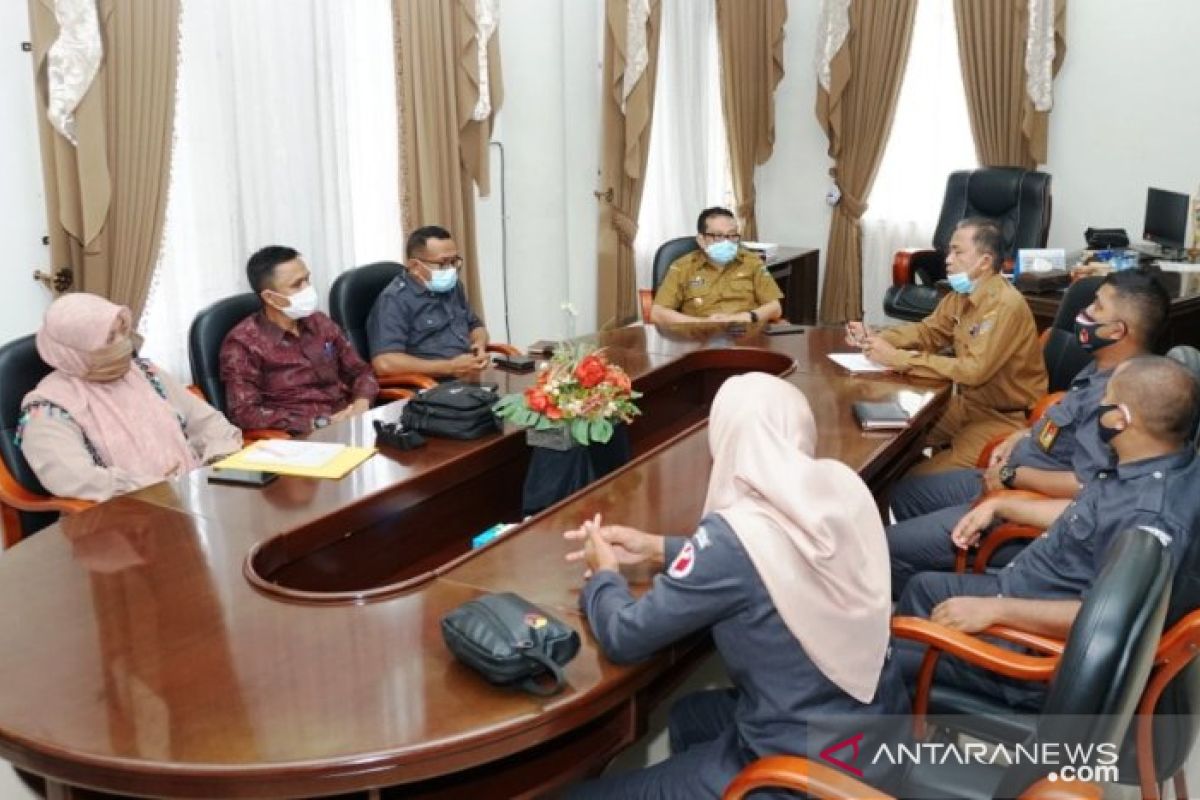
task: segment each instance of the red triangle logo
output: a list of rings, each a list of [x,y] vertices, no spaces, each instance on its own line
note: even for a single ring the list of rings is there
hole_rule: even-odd
[[[864,736],[863,732],[833,744],[820,752],[820,758],[860,778],[863,778],[863,771],[843,761],[832,754],[848,746],[852,748],[851,762],[856,761],[860,752],[860,743]]]

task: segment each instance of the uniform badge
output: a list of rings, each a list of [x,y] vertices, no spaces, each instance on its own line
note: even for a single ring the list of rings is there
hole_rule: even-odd
[[[693,569],[695,562],[695,549],[691,541],[687,541],[683,546],[680,551],[667,570],[669,576],[676,579],[681,579],[687,577]]]
[[[535,630],[545,627],[548,623],[547,618],[543,615],[533,612],[525,614],[524,619],[526,627]]]
[[[1058,436],[1060,429],[1052,420],[1046,419],[1038,436],[1038,443],[1044,452],[1049,453]]]
[[[688,283],[689,288],[699,288],[705,285],[704,279],[701,277],[693,277]]]
[[[693,539],[700,550],[706,549],[711,543],[706,529],[700,528],[693,537]]]

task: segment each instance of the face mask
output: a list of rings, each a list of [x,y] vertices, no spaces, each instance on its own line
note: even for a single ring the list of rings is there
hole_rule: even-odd
[[[122,337],[111,344],[90,353],[89,357],[90,367],[84,377],[88,380],[98,382],[111,382],[121,378],[130,370],[133,355],[141,345],[142,339],[137,333]]]
[[[709,259],[715,263],[724,266],[733,260],[737,253],[738,245],[731,241],[725,240],[706,246],[705,252]]]
[[[1075,329],[1077,340],[1083,350],[1090,352],[1094,352],[1117,342],[1120,338],[1105,337],[1098,334],[1097,329],[1101,326],[1108,323],[1095,322],[1086,312],[1080,312],[1075,321]]]
[[[970,294],[974,287],[974,283],[965,272],[960,272],[956,273],[948,273],[947,278],[951,287],[955,292],[963,294]]]
[[[1125,431],[1127,428],[1116,428],[1105,425],[1103,421],[1103,417],[1112,411],[1119,410],[1125,419],[1127,425],[1131,422],[1130,415],[1126,407],[1122,404],[1101,404],[1099,407],[1099,415],[1097,419],[1097,423],[1099,431],[1099,437],[1104,444],[1110,445],[1113,439]]]
[[[279,310],[291,319],[296,320],[305,318],[317,311],[318,297],[315,288],[311,285],[291,296],[284,295],[289,301],[289,305]]]
[[[436,293],[445,293],[454,289],[457,284],[458,272],[455,268],[435,269],[430,268],[430,276],[426,285],[429,290]]]

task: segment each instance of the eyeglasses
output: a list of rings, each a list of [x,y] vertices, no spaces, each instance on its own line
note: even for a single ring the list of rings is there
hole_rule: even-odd
[[[441,269],[452,268],[459,271],[463,266],[464,262],[462,256],[457,256],[450,259],[442,261],[428,261],[424,259],[416,259],[427,266],[433,268]]]
[[[741,238],[740,234],[724,234],[705,232],[702,235],[710,239],[718,241],[729,241],[735,243],[740,243]]]

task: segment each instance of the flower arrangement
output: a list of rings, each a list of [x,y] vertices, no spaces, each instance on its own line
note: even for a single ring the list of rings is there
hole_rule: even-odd
[[[606,443],[612,438],[615,421],[628,423],[641,412],[634,403],[642,394],[632,390],[630,378],[622,368],[609,362],[603,351],[584,345],[563,344],[557,348],[550,360],[540,366],[535,383],[522,393],[505,395],[493,408],[497,416],[518,426],[540,431],[566,429],[575,441],[585,446],[592,442]]]

